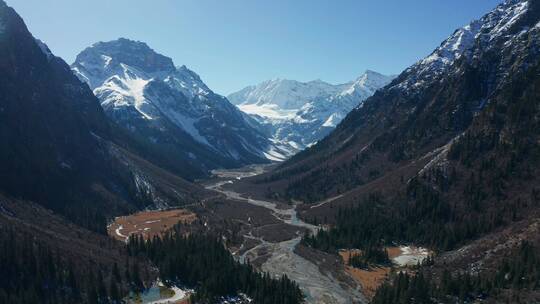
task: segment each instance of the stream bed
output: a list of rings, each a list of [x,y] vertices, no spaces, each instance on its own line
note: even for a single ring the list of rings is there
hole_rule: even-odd
[[[245,261],[247,254],[255,254],[259,250],[263,251],[270,256],[261,266],[262,270],[280,278],[284,273],[291,279],[297,282],[305,295],[307,303],[328,304],[366,303],[365,297],[357,290],[342,287],[337,280],[320,272],[318,266],[294,252],[295,247],[300,243],[302,235],[280,242],[272,243],[251,235],[246,235],[245,237],[258,240],[260,244],[244,253],[238,260]],[[273,202],[248,198],[239,193],[223,188],[224,185],[234,183],[243,178],[254,176],[264,172],[264,167],[258,166],[251,166],[238,170],[217,170],[213,173],[220,180],[206,185],[207,189],[220,192],[232,200],[241,201],[269,209],[276,218],[286,224],[307,229],[313,233],[317,232],[319,227],[307,223],[298,218],[296,208],[281,209]]]

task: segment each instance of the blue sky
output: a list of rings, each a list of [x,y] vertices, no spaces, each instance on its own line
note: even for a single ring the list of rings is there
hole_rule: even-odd
[[[304,81],[320,79],[333,83],[342,83],[353,79],[367,69],[395,75],[429,53],[457,28],[481,16],[502,1],[498,0],[376,0],[145,0],[5,0],[22,15],[33,34],[47,43],[53,52],[71,63],[81,50],[97,41],[105,41],[123,37],[144,41],[157,51],[172,58],[177,65],[185,64],[199,74],[212,89],[221,94],[227,94],[252,84],[277,77]]]

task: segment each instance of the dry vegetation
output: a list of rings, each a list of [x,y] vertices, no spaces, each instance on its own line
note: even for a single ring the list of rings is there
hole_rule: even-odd
[[[184,209],[174,209],[176,210],[156,211],[145,211],[130,215],[116,218],[114,222],[108,227],[108,234],[112,237],[121,241],[126,241],[131,234],[141,234],[146,239],[154,237],[156,235],[161,235],[170,229],[179,222],[187,224],[194,222],[197,218],[196,214]]]
[[[347,265],[347,263],[351,255],[356,254],[361,254],[361,250],[355,249],[348,250],[340,250],[339,254],[345,266],[345,271],[361,285],[363,293],[369,298],[373,297],[377,289],[386,279],[393,269],[387,266],[373,266],[368,269],[357,268]],[[392,260],[404,254],[402,247],[387,247],[388,257]]]

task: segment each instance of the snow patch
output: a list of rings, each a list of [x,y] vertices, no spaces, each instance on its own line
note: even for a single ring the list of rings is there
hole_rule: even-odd
[[[419,176],[423,175],[425,172],[437,165],[445,161],[447,158],[448,153],[452,145],[453,144],[462,137],[464,133],[461,133],[448,142],[447,144],[432,151],[426,154],[423,158],[431,158],[431,159],[418,173]]]
[[[121,224],[119,227],[115,229],[115,233],[116,235],[126,239],[130,238],[129,237],[121,233],[121,230],[123,230],[123,226]]]
[[[425,259],[429,257],[430,253],[428,249],[420,247],[406,246],[400,246],[401,254],[398,256],[392,259],[394,263],[402,267],[407,266],[414,266],[418,264],[423,262]]]
[[[242,104],[237,107],[244,112],[251,115],[257,115],[268,119],[274,121],[279,121],[294,119],[298,110],[296,109],[288,110],[282,109],[276,104],[261,104],[263,105],[255,104]]]
[[[271,150],[267,152],[263,152],[263,153],[265,157],[266,158],[272,161],[274,161],[281,162],[285,160],[284,156]]]
[[[145,118],[149,119],[153,119],[152,116],[147,113],[145,113],[144,108],[145,105],[148,104],[144,96],[144,89],[150,80],[139,79],[137,78],[129,78],[125,80],[125,85],[129,88],[128,94],[134,98],[134,106]]]
[[[102,58],[104,63],[104,67],[102,68],[107,68],[110,64],[112,60],[112,57],[105,55],[101,55],[101,59]]]
[[[60,163],[60,167],[64,169],[72,169],[71,165],[68,163],[63,161],[63,162]]]
[[[342,119],[337,113],[333,113],[324,123],[322,126],[325,127],[330,127],[335,128],[337,125]]]
[[[154,301],[143,303],[146,304],[171,304],[176,303],[186,298],[189,294],[193,292],[192,290],[182,289],[176,286],[169,287],[173,292],[174,293],[172,297],[166,299],[162,299]],[[158,282],[158,286],[162,287],[164,286],[162,282]]]
[[[199,131],[195,125],[199,120],[198,118],[189,117],[178,112],[170,112],[169,115],[172,120],[185,131],[189,134],[196,140],[199,142],[209,146],[212,146],[205,137],[201,135]]]
[[[138,77],[131,71],[129,67],[122,65],[123,71],[123,77],[115,75],[107,79],[103,85],[95,89],[94,92],[96,96],[100,97],[102,106],[111,106],[115,108],[127,107],[132,106],[145,118],[151,120],[153,119],[150,108],[151,108],[144,94],[145,87],[153,79],[146,79]]]

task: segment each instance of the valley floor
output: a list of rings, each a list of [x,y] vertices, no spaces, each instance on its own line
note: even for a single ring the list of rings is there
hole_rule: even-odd
[[[350,286],[335,279],[329,272],[323,273],[319,266],[298,254],[295,250],[300,242],[302,235],[308,231],[315,233],[319,227],[306,223],[297,217],[295,206],[282,206],[273,202],[245,197],[240,193],[230,190],[225,190],[222,186],[234,183],[243,178],[262,173],[261,167],[256,166],[249,170],[219,171],[215,173],[218,179],[214,182],[206,183],[206,188],[212,190],[220,192],[226,196],[229,200],[243,202],[267,209],[277,219],[283,223],[296,228],[295,234],[291,237],[277,242],[268,240],[264,236],[254,236],[252,231],[244,235],[245,239],[255,243],[249,250],[239,250],[237,254],[238,258],[243,261],[249,259],[262,270],[278,277],[284,274],[298,283],[305,294],[307,303],[363,303],[367,302],[360,290],[359,286]]]
[[[129,235],[135,234],[147,239],[157,235],[162,235],[178,223],[183,223],[185,232],[210,230],[224,235],[228,248],[237,260],[244,263],[248,262],[259,270],[266,272],[277,278],[284,275],[298,283],[305,295],[307,303],[333,304],[358,303],[367,303],[373,295],[375,290],[386,278],[391,271],[392,267],[382,267],[364,270],[347,266],[343,251],[341,256],[323,252],[304,246],[301,242],[303,236],[307,233],[315,234],[325,227],[308,224],[298,217],[297,205],[263,199],[261,195],[254,198],[241,191],[242,187],[235,187],[245,178],[262,174],[272,166],[256,165],[233,170],[216,170],[212,179],[200,181],[201,185],[216,194],[198,203],[184,206],[180,209],[145,211],[117,218],[108,227],[109,235],[118,240],[125,242]],[[420,248],[402,247],[387,248],[396,267],[405,267],[413,265],[427,256],[430,251]]]

